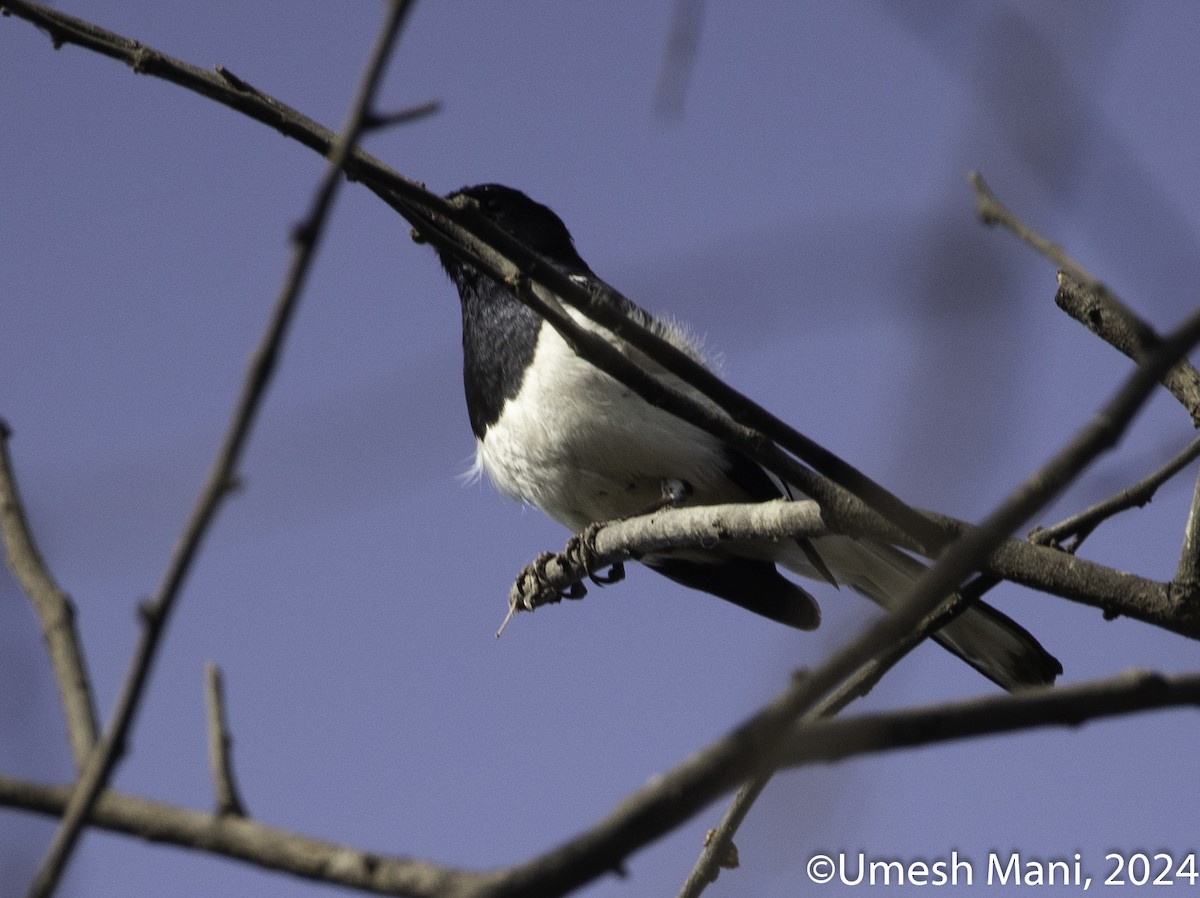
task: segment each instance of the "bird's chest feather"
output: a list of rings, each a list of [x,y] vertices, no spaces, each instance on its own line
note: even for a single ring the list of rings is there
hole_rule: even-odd
[[[724,500],[723,454],[713,437],[653,406],[575,354],[557,333],[545,325],[539,335],[532,363],[525,372],[519,391],[504,403],[499,416],[478,441],[477,462],[501,491],[538,507],[565,526],[577,530],[591,522],[624,517],[644,511],[660,498],[663,479],[684,479],[693,486],[698,501]]]

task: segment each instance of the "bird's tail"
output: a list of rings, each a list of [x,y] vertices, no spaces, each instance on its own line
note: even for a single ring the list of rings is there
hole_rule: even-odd
[[[976,602],[932,635],[934,640],[1006,690],[1012,691],[1034,686],[1051,684],[1062,671],[1060,662],[1045,650],[1029,632],[1006,615],[982,602]],[[861,542],[844,535],[831,535],[811,540],[814,550],[838,579],[886,609],[906,594],[911,585],[926,570],[922,563],[889,545]],[[812,576],[803,562],[796,566],[799,572]]]

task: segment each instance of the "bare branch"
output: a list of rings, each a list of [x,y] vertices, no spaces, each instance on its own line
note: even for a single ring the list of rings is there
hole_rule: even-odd
[[[1142,361],[1162,340],[1154,330],[1106,289],[1098,289],[1062,271],[1059,275],[1059,289],[1055,297],[1056,304],[1098,336],[1136,362]],[[1200,374],[1185,358],[1163,376],[1162,383],[1178,400],[1191,416],[1195,425],[1200,426]]]
[[[236,466],[270,378],[341,178],[341,170],[356,141],[393,44],[410,4],[409,0],[391,0],[342,134],[338,136],[328,168],[317,190],[308,217],[293,233],[293,254],[268,326],[253,356],[229,426],[191,516],[175,546],[164,577],[152,601],[142,606],[142,631],[112,717],[101,741],[97,744],[79,778],[59,826],[28,891],[29,898],[46,898],[53,892],[97,798],[107,784],[122,752],[166,625],[191,564],[222,501],[233,482]]]
[[[1200,609],[1180,604],[1172,595],[1169,585],[1094,563],[1049,547],[1037,546],[1021,540],[1006,540],[991,556],[984,567],[984,572],[1018,584],[1102,610],[1106,617],[1126,616],[1193,639],[1200,639]]]
[[[1058,306],[1098,336],[1137,362],[1162,341],[1159,335],[1104,284],[1079,264],[1061,247],[1043,237],[1022,221],[997,198],[978,172],[970,172],[969,181],[976,194],[978,215],[987,226],[1001,225],[1060,269],[1060,288],[1054,300]],[[1185,358],[1164,376],[1163,383],[1191,415],[1194,424],[1200,427],[1200,374]]]
[[[562,553],[539,560],[525,567],[517,576],[509,595],[509,607],[515,611],[532,611],[543,605],[557,602],[574,586],[597,570],[650,553],[685,547],[710,546],[720,541],[768,538],[814,537],[827,532],[819,506],[813,501],[781,500],[760,503],[668,508],[649,514],[596,526],[572,539]]]
[[[886,674],[931,635],[977,600],[992,584],[991,578],[982,577],[976,580],[945,602],[917,628],[891,646],[886,646],[816,704],[799,719],[802,725],[833,717],[857,698],[865,697]],[[678,894],[678,898],[697,898],[710,883],[715,882],[728,857],[738,857],[733,839],[745,818],[778,769],[774,767],[760,772],[741,786],[717,827],[709,832],[702,851]]]
[[[899,749],[1046,726],[1077,726],[1087,721],[1160,708],[1200,706],[1200,674],[1166,676],[1144,671],[1129,671],[1114,678],[1064,687],[1038,688],[1015,694],[985,697],[957,703],[817,722],[801,726],[792,736],[786,753],[789,766],[836,760],[865,753]]]
[[[737,857],[738,852],[733,839],[748,814],[777,771],[778,767],[771,767],[757,773],[739,788],[718,826],[708,832],[702,851],[680,890],[677,898],[697,898],[706,887],[717,879],[721,869],[729,867],[728,859]],[[801,723],[834,715],[857,697],[865,696],[884,675],[951,616],[950,609],[960,604],[952,601],[947,607],[947,614],[935,616],[927,626],[913,632],[901,642],[872,658],[842,683],[840,687],[826,696],[801,717]]]
[[[214,662],[205,662],[206,721],[209,760],[213,779],[216,802],[216,815],[221,816],[229,815],[244,817],[246,813],[235,783],[232,768],[232,741],[228,728],[224,705],[223,680],[220,669]]]
[[[1074,554],[1087,537],[1105,520],[1123,511],[1136,507],[1142,507],[1149,503],[1160,486],[1200,456],[1200,438],[1196,438],[1186,447],[1161,467],[1140,481],[1089,507],[1049,527],[1036,527],[1029,535],[1029,540],[1037,544],[1059,547],[1069,553]],[[1070,541],[1065,547],[1061,544],[1069,537]]]
[[[75,611],[71,599],[57,585],[35,543],[19,494],[8,451],[8,443],[11,433],[5,422],[0,419],[0,536],[4,541],[7,563],[32,605],[39,622],[57,684],[64,715],[68,740],[77,770],[82,770],[97,738],[97,720],[86,668],[75,625]]]
[[[780,501],[756,505],[711,506],[664,510],[648,516],[607,523],[570,539],[562,552],[539,559],[524,568],[517,576],[508,598],[510,611],[522,611],[559,600],[590,573],[657,547],[705,546],[717,539],[745,538],[764,534],[793,537],[817,534],[805,503]],[[1200,639],[1200,612],[1174,598],[1170,584],[1152,580],[1065,553],[1058,549],[1010,538],[1001,543],[983,565],[984,574],[1102,610],[1107,617],[1126,616],[1193,639]],[[854,497],[844,494],[846,500],[833,517],[854,533],[883,541],[896,540],[897,533],[874,512]],[[974,529],[973,524],[927,511],[929,517],[956,538]],[[829,511],[821,507],[822,522]]]
[[[981,221],[989,227],[1000,225],[1049,261],[1058,269],[1070,273],[1077,281],[1103,289],[1101,282],[1080,265],[1059,245],[1043,237],[1014,214],[996,197],[978,171],[968,172],[968,180],[976,195],[976,208]]]
[[[299,877],[380,894],[408,896],[412,898],[450,898],[480,894],[489,877],[408,858],[381,855],[275,828],[246,818],[205,813],[107,790],[96,801],[89,824],[159,843],[171,844],[251,863],[256,867],[288,873]],[[71,787],[43,785],[0,775],[0,804],[51,816],[62,816],[71,795]]]

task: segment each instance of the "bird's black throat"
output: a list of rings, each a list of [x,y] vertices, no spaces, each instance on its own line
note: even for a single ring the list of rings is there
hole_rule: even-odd
[[[538,314],[518,301],[505,287],[473,271],[461,269],[449,272],[460,293],[462,313],[463,373],[467,408],[473,434],[481,439],[488,428],[498,420],[505,403],[519,392],[525,372],[533,358],[542,321]]]

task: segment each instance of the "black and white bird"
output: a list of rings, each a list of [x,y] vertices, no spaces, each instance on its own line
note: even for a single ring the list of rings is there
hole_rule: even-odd
[[[688,505],[773,500],[790,493],[753,461],[706,432],[654,406],[575,353],[561,336],[501,283],[441,249],[440,261],[460,294],[463,326],[463,367],[467,409],[477,444],[476,464],[504,494],[535,506],[571,530],[644,512],[662,500],[664,483],[685,484]],[[901,596],[923,569],[921,563],[891,546],[829,534],[809,541],[723,544],[711,550],[697,550],[643,557],[642,563],[674,581],[730,601],[773,620],[805,630],[817,627],[821,613],[812,595],[780,573],[776,565],[817,580],[837,579],[885,608]],[[933,635],[939,643],[1007,690],[1054,682],[1062,667],[1023,627],[992,607],[978,602]],[[495,183],[464,188],[449,196],[474,199],[482,215],[565,274],[585,284],[599,280],[577,252],[568,229],[554,212],[516,190]],[[616,295],[622,310],[703,363],[700,348],[682,327],[651,315]],[[632,350],[573,310],[577,322],[602,334],[626,353]]]

